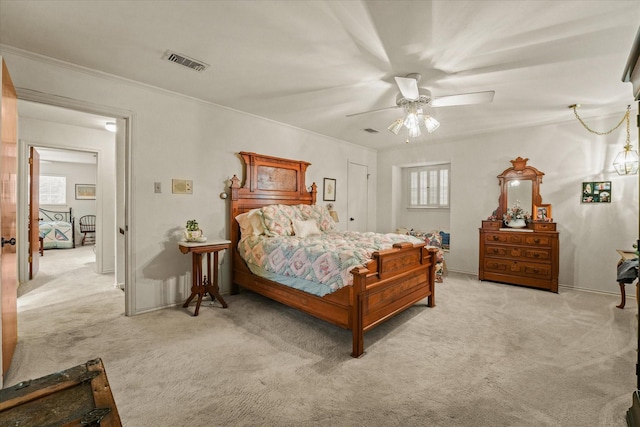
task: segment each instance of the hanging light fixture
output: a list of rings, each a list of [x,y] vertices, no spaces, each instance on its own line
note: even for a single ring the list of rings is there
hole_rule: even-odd
[[[599,135],[605,135],[609,134],[626,122],[626,143],[624,147],[624,150],[618,153],[613,163],[614,168],[619,175],[634,175],[638,173],[639,163],[640,165],[638,152],[633,150],[630,141],[630,105],[628,105],[626,113],[618,124],[611,129],[605,132],[600,132],[592,130],[578,115],[577,110],[580,106],[580,104],[575,104],[568,107],[572,108],[576,117],[583,126],[590,132]]]
[[[630,107],[629,105],[626,114],[626,143],[623,150],[616,157],[614,161],[614,167],[619,175],[634,175],[638,173],[639,163],[639,157],[637,152],[632,150],[632,146],[630,144]]]
[[[422,107],[423,104],[419,101],[411,101],[413,102],[408,102],[403,106],[406,114],[404,118],[399,118],[390,124],[387,129],[395,135],[399,134],[403,127],[407,129],[408,135],[406,142],[408,143],[410,138],[416,138],[422,135],[422,126],[429,133],[433,132],[441,125],[434,117],[427,115],[425,117]]]

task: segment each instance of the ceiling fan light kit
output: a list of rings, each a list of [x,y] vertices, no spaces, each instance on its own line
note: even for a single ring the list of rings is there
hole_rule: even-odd
[[[429,89],[417,87],[422,74],[412,73],[402,77],[394,77],[399,92],[396,98],[396,106],[347,115],[349,117],[397,108],[404,108],[405,116],[394,121],[386,128],[395,135],[399,135],[403,127],[407,129],[408,137],[406,141],[408,143],[410,138],[416,138],[422,135],[421,126],[430,134],[439,128],[440,122],[432,116],[424,114],[424,107],[437,107],[489,103],[493,101],[495,91],[476,92],[436,97],[432,97]]]

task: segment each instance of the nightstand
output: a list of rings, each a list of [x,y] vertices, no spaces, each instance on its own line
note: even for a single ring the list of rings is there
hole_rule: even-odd
[[[212,300],[216,299],[222,304],[223,308],[228,308],[227,304],[219,293],[218,278],[218,253],[223,250],[230,249],[231,240],[213,240],[208,242],[179,242],[179,249],[183,254],[192,253],[193,279],[191,294],[182,307],[188,307],[193,298],[197,296],[197,301],[194,316],[198,316],[203,296],[207,293],[211,296]],[[203,255],[206,255],[207,273],[205,276],[203,269]],[[213,275],[212,273],[211,256],[213,253]]]

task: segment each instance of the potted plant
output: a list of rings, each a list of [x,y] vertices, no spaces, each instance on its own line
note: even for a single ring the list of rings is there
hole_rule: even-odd
[[[188,220],[186,224],[185,233],[185,239],[188,241],[198,241],[202,236],[202,231],[199,227],[197,220]]]

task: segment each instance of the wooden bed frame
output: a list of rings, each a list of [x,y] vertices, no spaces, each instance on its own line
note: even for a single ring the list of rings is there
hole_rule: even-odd
[[[237,293],[240,286],[343,328],[352,330],[352,357],[360,357],[364,352],[364,333],[425,298],[429,307],[435,307],[435,269],[437,248],[426,248],[425,244],[397,243],[392,249],[375,252],[372,259],[364,266],[353,268],[353,286],[348,286],[326,296],[319,297],[252,274],[237,250],[240,232],[235,216],[250,210],[273,204],[295,205],[300,204],[315,204],[317,188],[315,182],[308,190],[305,184],[305,172],[310,163],[244,152],[240,152],[244,165],[245,180],[243,187],[235,174],[231,181],[230,226],[232,257],[232,293]]]

